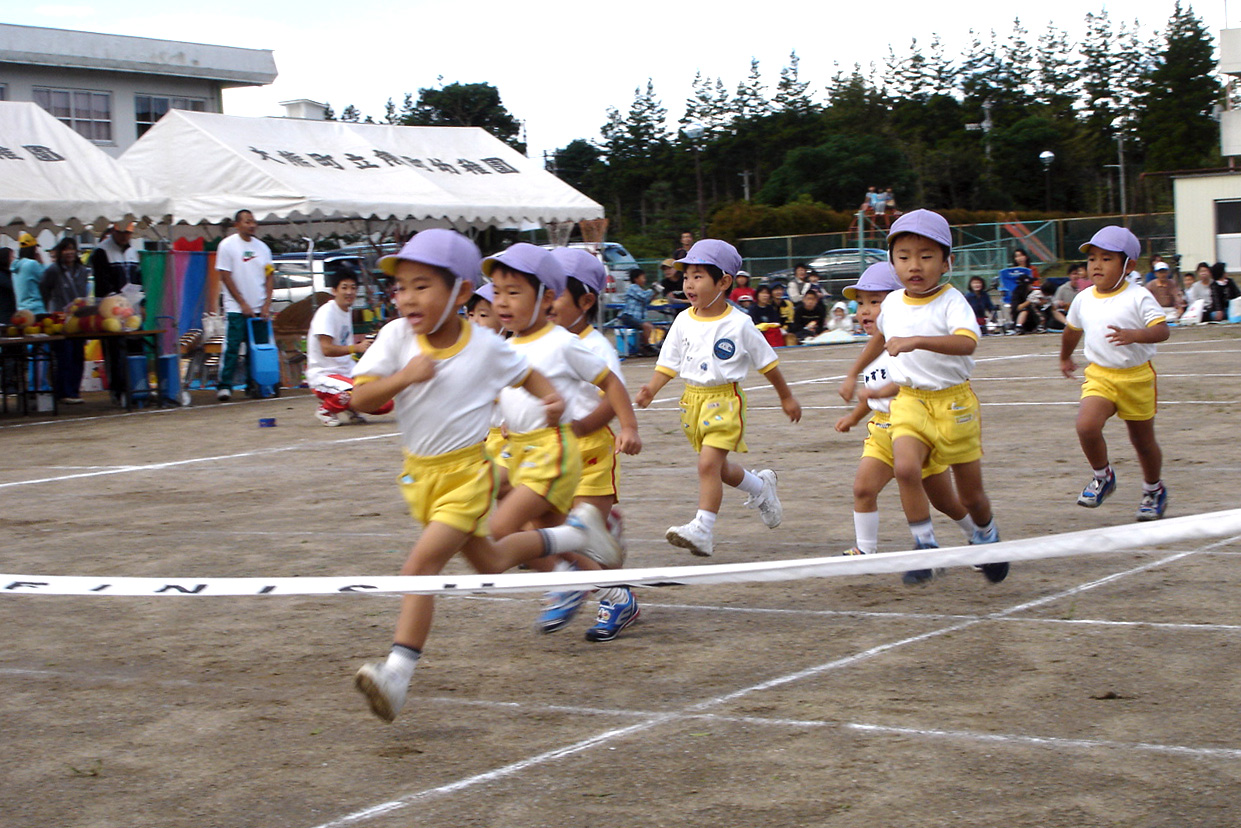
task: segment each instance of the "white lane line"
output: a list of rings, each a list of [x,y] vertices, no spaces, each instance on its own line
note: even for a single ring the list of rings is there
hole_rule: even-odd
[[[960,631],[987,621],[1001,619],[1016,613],[1079,594],[1126,577],[1196,554],[1200,549],[1167,555],[1159,560],[1116,573],[976,619],[965,620],[931,631],[873,647],[861,652],[771,679],[690,705],[680,710],[656,715],[647,720],[623,728],[608,730],[558,749],[545,752],[478,775],[467,777],[445,785],[422,790],[363,809],[314,828],[341,828],[409,807],[417,802],[443,794],[455,792],[511,776],[532,767],[582,752],[596,746],[692,716],[749,695],[864,662],[896,649]],[[1205,550],[1236,539],[1232,538],[1205,546]]]

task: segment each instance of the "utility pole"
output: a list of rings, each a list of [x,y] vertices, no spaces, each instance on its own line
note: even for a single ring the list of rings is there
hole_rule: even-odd
[[[745,170],[737,174],[742,178],[743,182],[744,200],[748,202],[751,198],[750,182],[751,172],[750,170]]]

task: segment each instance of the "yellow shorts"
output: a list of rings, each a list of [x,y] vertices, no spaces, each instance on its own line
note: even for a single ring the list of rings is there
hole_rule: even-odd
[[[730,451],[748,452],[744,441],[746,402],[745,393],[736,382],[713,386],[701,386],[687,385],[680,400],[681,423],[689,440],[695,451],[701,451],[703,444]]]
[[[505,462],[502,457],[507,441],[499,427],[491,427],[485,442],[485,449],[488,459],[492,462],[498,465],[503,465]]]
[[[582,460],[582,475],[574,496],[610,496],[614,497],[618,496],[617,479],[618,464],[615,449],[615,436],[610,427],[606,427],[578,438],[578,443]]]
[[[931,449],[927,464],[952,466],[978,460],[982,458],[981,436],[981,419],[979,403],[969,383],[965,382],[945,389],[925,390],[902,386],[891,404],[890,417],[892,426],[890,432],[893,441],[904,436],[913,436]]]
[[[423,525],[433,522],[445,524],[468,534],[483,537],[488,535],[487,517],[495,494],[495,479],[491,465],[484,452],[483,443],[435,456],[420,456],[406,453],[402,472],[398,479],[398,484],[414,518]]]
[[[545,428],[530,432],[509,434],[506,460],[510,485],[514,487],[525,486],[548,501],[559,512],[565,515],[569,512],[582,475],[582,459],[577,440],[568,425],[562,425],[557,428]]]
[[[894,467],[890,419],[888,414],[876,412],[867,423],[868,436],[864,443],[862,456],[876,459],[890,467]],[[922,470],[923,478],[939,474],[947,470],[947,466],[940,464],[932,463],[929,457]]]
[[[1156,414],[1157,392],[1156,372],[1149,361],[1141,365],[1126,369],[1109,368],[1090,363],[1084,369],[1085,381],[1082,386],[1081,397],[1095,396],[1107,399],[1116,406],[1118,416],[1125,421],[1143,421],[1152,419]]]

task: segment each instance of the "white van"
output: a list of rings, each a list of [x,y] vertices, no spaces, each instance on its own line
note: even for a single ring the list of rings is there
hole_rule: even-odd
[[[572,242],[567,247],[584,249],[594,254],[604,264],[608,274],[608,280],[606,292],[624,294],[629,284],[629,272],[638,266],[637,261],[621,244],[613,242],[604,242],[600,245],[582,242]],[[554,249],[555,245],[543,245],[547,249]]]

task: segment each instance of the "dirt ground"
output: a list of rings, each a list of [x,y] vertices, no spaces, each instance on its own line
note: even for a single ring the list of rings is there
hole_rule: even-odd
[[[1238,538],[1020,564],[994,587],[970,570],[953,570],[925,588],[907,588],[893,575],[641,591],[641,620],[610,644],[584,641],[593,611],[553,636],[534,632],[537,597],[444,598],[406,709],[393,726],[374,719],[350,683],[359,664],[387,652],[397,599],[372,595],[219,598],[0,596],[0,824],[9,828],[427,826],[905,826],[1236,826],[1241,805],[1241,600]],[[318,425],[304,390],[272,400],[217,404],[202,391],[191,408],[116,414],[97,398],[57,419],[0,418],[0,568],[9,573],[190,577],[396,574],[416,532],[395,486],[400,451],[391,418],[330,430]],[[1073,431],[1078,386],[1057,374],[1058,336],[984,338],[974,384],[984,406],[984,475],[1004,538],[1015,539],[1132,522],[1141,478],[1121,424],[1108,426],[1120,488],[1098,511],[1073,505],[1089,474]],[[769,386],[751,378],[750,466],[778,470],[785,523],[773,532],[728,492],[712,563],[828,555],[852,545],[851,486],[863,435],[831,430],[844,408],[834,390],[859,345],[782,351],[782,365],[806,409],[801,425],[784,421]],[[1173,516],[1235,508],[1241,479],[1237,327],[1177,329],[1159,351],[1160,435]],[[675,382],[639,420],[646,451],[623,464],[630,566],[703,563],[662,541],[666,526],[688,520],[696,506],[693,456],[676,423]],[[881,549],[909,547],[894,485],[881,496]],[[651,360],[625,364],[631,391],[650,377]],[[957,527],[938,517],[940,542],[957,542]]]

